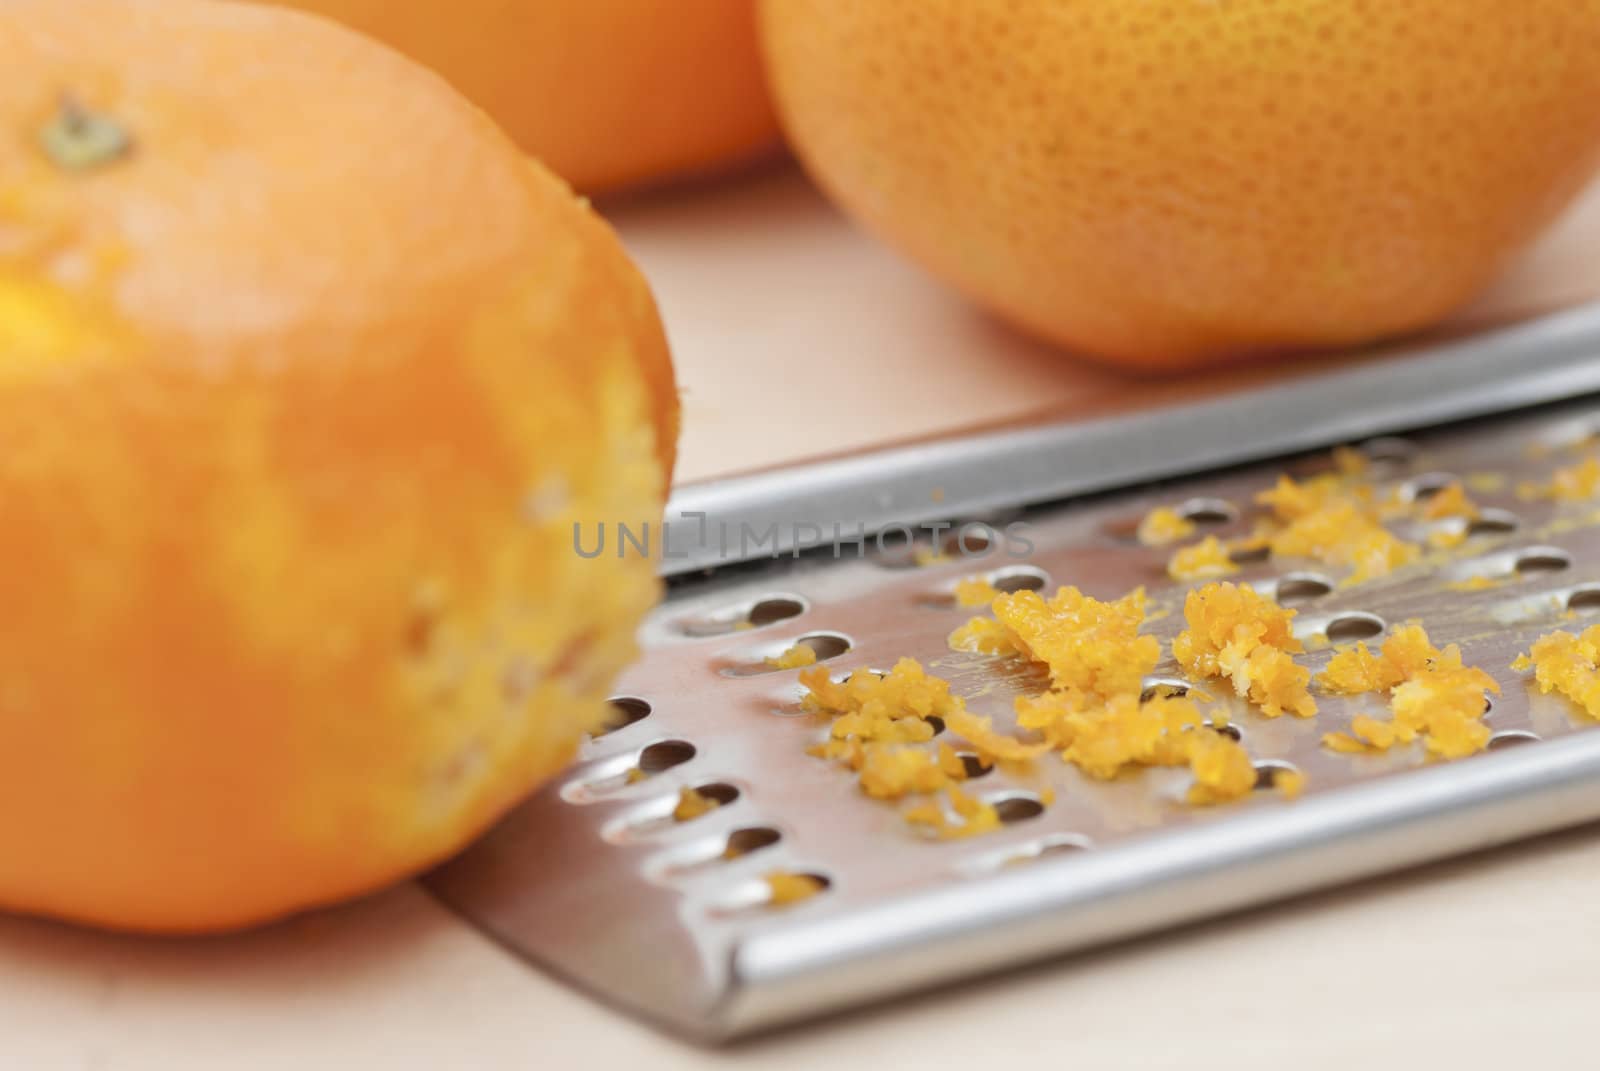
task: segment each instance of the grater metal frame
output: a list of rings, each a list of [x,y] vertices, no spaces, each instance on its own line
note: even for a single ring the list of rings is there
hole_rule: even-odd
[[[1320,568],[1247,563],[1238,578],[1271,588],[1291,577],[1333,588],[1301,606],[1300,629],[1313,641],[1365,616],[1390,625],[1420,615],[1437,643],[1457,642],[1503,684],[1490,717],[1497,749],[1453,764],[1428,764],[1413,752],[1355,758],[1326,754],[1315,741],[1370,701],[1325,699],[1316,723],[1264,719],[1208,685],[1264,766],[1291,762],[1311,777],[1304,798],[1288,803],[1265,794],[1214,809],[1179,807],[1183,771],[1153,770],[1110,785],[1091,783],[1049,755],[1027,770],[1001,769],[971,783],[986,799],[1030,801],[1058,791],[1057,804],[972,842],[926,842],[910,834],[891,806],[861,796],[848,773],[802,753],[821,723],[798,715],[795,674],[766,672],[765,659],[806,638],[841,672],[911,654],[951,681],[978,713],[1005,715],[1011,696],[1037,683],[1017,668],[950,653],[942,637],[965,617],[949,596],[961,576],[1037,577],[1109,598],[1142,582],[1169,615],[1150,628],[1165,641],[1177,630],[1179,585],[1161,581],[1163,556],[1130,540],[1131,525],[1154,504],[1200,503],[1227,534],[1242,532],[1249,497],[1280,471],[1317,465],[1299,450],[1600,390],[1600,306],[1439,349],[1406,365],[1363,367],[1222,400],[1116,417],[1099,429],[1049,424],[967,436],[685,489],[672,509],[759,524],[864,511],[871,522],[1024,518],[1039,538],[1029,560],[935,558],[924,568],[904,552],[835,557],[826,549],[711,569],[707,544],[641,631],[645,656],[618,688],[649,716],[587,743],[572,770],[513,813],[477,845],[424,880],[435,896],[512,951],[667,1029],[712,1042],[1600,818],[1600,732],[1558,698],[1538,695],[1506,667],[1535,637],[1600,604],[1600,521],[1551,504],[1518,504],[1509,488],[1484,499],[1518,527],[1473,537],[1462,551],[1370,584],[1341,588]],[[1555,462],[1524,452],[1534,442],[1559,456],[1566,442],[1600,434],[1600,398],[1425,433],[1405,458],[1392,440],[1372,449],[1396,486],[1418,495],[1440,473],[1480,468],[1531,476]],[[832,883],[821,896],[778,911],[761,903],[759,876],[774,867],[818,874]],[[1278,461],[1060,503],[1062,495],[1276,455]],[[691,823],[669,821],[679,787],[721,792],[727,804]],[[1384,382],[1380,371],[1402,386],[1375,418],[1335,411],[1344,389],[1365,397]],[[1455,375],[1483,375],[1428,403],[1428,386]],[[1480,574],[1499,586],[1467,596],[1444,586]],[[756,605],[779,605],[786,615],[745,628]],[[1123,458],[1097,477],[1072,458]],[[756,847],[728,861],[717,856],[742,837]],[[1293,415],[1252,429],[1250,412]],[[1523,379],[1487,359],[1526,363]],[[623,775],[642,764],[653,774],[635,785]]]

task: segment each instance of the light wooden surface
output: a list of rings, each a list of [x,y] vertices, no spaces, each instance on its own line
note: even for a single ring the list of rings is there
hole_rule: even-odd
[[[978,1067],[1268,1069],[1593,1067],[1600,1000],[1600,831],[1589,829],[876,1009],[717,1053],[688,1046],[617,1015],[503,954],[410,884],[368,901],[242,937],[190,943],[112,938],[43,923],[0,919],[0,1069],[162,1069],[351,1068],[468,1069],[917,1067],[921,1071]],[[721,188],[617,206],[624,234],[654,278],[679,352],[688,401],[683,474],[698,477],[995,419],[1131,385],[1014,338],[846,227],[793,176],[778,172]],[[1594,196],[1469,316],[1493,320],[1600,294],[1600,195]]]

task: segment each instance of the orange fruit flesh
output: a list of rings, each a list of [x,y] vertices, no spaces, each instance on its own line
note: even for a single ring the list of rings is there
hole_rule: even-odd
[[[634,655],[633,629],[658,592],[650,562],[573,554],[574,521],[640,524],[659,516],[678,420],[671,365],[649,293],[604,225],[435,76],[333,24],[270,8],[176,0],[19,0],[0,9],[0,369],[0,554],[9,627],[0,646],[0,906],[135,931],[194,932],[236,928],[376,888],[449,855],[563,763],[601,711],[611,676]],[[65,111],[123,132],[125,148],[76,161],[56,143]]]
[[[1353,344],[1430,324],[1484,286],[1593,174],[1600,150],[1600,0],[1389,0],[1384,3],[1254,0],[1217,4],[1180,0],[978,3],[967,0],[887,0],[863,5],[811,0],[762,0],[762,28],[775,95],[796,150],[822,184],[860,222],[991,310],[1078,353],[1130,367],[1205,365],[1254,353]]]

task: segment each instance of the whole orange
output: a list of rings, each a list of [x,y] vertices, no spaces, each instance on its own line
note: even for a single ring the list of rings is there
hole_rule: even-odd
[[[268,7],[186,0],[10,0],[0,13],[0,504],[0,907],[133,930],[183,932],[234,928],[372,889],[448,856],[565,761],[601,715],[610,678],[634,653],[633,629],[658,594],[652,564],[639,557],[582,559],[573,550],[573,524],[641,523],[659,515],[678,420],[671,366],[649,292],[603,224],[436,76],[334,23]]]
[[[762,0],[762,26],[771,77],[792,142],[821,183],[864,224],[993,310],[1035,332],[1085,354],[1128,365],[1192,366],[1261,351],[1356,343],[1427,325],[1473,294],[1579,190],[1600,159],[1600,0],[872,0]]]
[[[531,153],[583,191],[595,192],[718,169],[763,154],[779,144],[779,130],[764,80],[755,25],[754,0],[380,0],[266,0],[327,14],[389,43],[437,70],[486,110]]]

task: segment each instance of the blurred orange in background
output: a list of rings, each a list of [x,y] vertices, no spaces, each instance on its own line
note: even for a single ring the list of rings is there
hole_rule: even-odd
[[[755,29],[753,0],[391,0],[266,0],[328,15],[391,44],[439,72],[493,116],[528,151],[583,192],[599,192],[717,170],[760,156],[778,146],[779,131],[764,81]]]
[[[872,0],[761,0],[770,75],[796,151],[827,192],[867,227],[1005,318],[1080,353],[1131,366],[1190,367],[1267,351],[1355,344],[1433,324],[1485,286],[1580,190],[1600,157],[1600,0],[1232,0],[1223,4],[1189,0]]]

